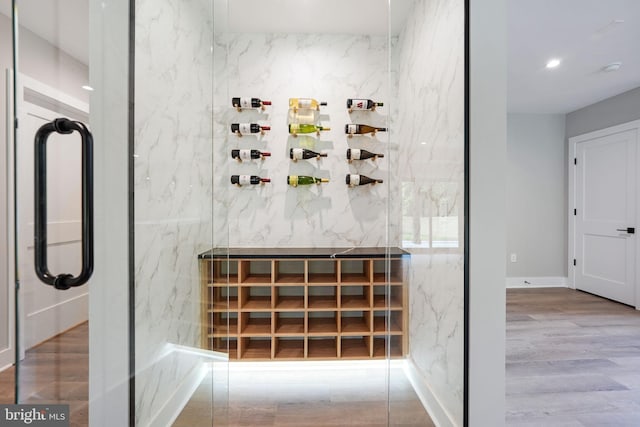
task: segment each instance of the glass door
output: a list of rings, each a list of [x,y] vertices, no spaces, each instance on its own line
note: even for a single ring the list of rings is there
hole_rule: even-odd
[[[94,264],[93,139],[90,130],[89,84],[88,5],[84,2],[74,2],[73,13],[67,13],[69,6],[62,2],[14,1],[8,15],[2,15],[3,25],[10,25],[13,31],[13,64],[7,74],[8,92],[12,101],[6,115],[11,139],[8,162],[10,171],[8,204],[10,208],[9,239],[13,256],[9,282],[14,292],[13,327],[10,331],[15,342],[14,363],[14,400],[24,412],[35,406],[42,417],[70,420],[74,425],[87,425],[89,394],[89,293]]]
[[[188,402],[216,409],[198,412],[186,425],[209,425],[225,416],[227,353],[206,350],[210,334],[201,320],[214,309],[204,305],[213,274],[200,261],[200,255],[214,248],[212,204],[213,159],[212,140],[212,2],[102,1],[55,1],[17,0],[6,11],[9,28],[13,21],[15,62],[6,80],[15,106],[7,111],[12,136],[10,202],[16,217],[10,219],[11,237],[15,236],[15,273],[10,282],[15,285],[15,359],[15,368],[1,373],[12,376],[5,403],[17,403],[25,411],[35,404],[38,410],[57,411],[72,425],[169,425],[186,421],[180,414]],[[177,8],[156,21],[157,11]]]

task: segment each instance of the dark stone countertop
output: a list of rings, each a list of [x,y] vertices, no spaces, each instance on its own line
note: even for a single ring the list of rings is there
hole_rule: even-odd
[[[207,251],[198,255],[198,259],[219,259],[223,258],[238,259],[329,259],[333,258],[340,259],[379,258],[383,259],[387,256],[394,258],[410,257],[409,253],[397,247],[356,247],[354,248],[342,247],[340,248],[218,248]]]

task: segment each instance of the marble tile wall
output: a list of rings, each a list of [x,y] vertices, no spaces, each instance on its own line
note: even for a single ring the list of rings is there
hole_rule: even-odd
[[[444,198],[454,211],[463,213],[464,178],[464,0],[417,0],[399,40],[398,103],[398,140],[402,141],[399,152],[401,168],[397,171],[399,181],[420,187],[437,207]],[[410,282],[410,357],[454,423],[462,426],[463,408],[463,382],[464,296],[463,243],[461,240],[455,249],[409,249],[412,254]],[[449,192],[442,190],[441,183],[451,183]],[[462,222],[460,217],[458,237],[462,238]]]
[[[209,0],[184,1],[176,0],[137,0],[135,15],[135,156],[134,163],[135,235],[136,425],[149,425],[181,383],[198,365],[197,360],[183,354],[167,353],[168,343],[196,347],[199,342],[200,295],[197,260],[197,254],[211,247],[212,239],[211,179],[212,175],[211,109],[212,103],[212,65],[211,42],[213,32]]]
[[[387,234],[388,218],[396,219],[397,215],[388,215],[389,206],[399,207],[395,195],[389,192],[395,178],[389,173],[398,166],[398,143],[389,140],[389,133],[378,133],[376,137],[360,136],[349,139],[343,130],[346,123],[362,123],[384,127],[390,127],[389,105],[393,105],[388,69],[388,38],[384,36],[313,34],[216,34],[214,50],[215,66],[220,84],[216,86],[214,114],[215,139],[214,156],[214,201],[216,246],[247,247],[327,247],[386,246],[388,241],[397,242],[399,237],[397,223],[391,219],[391,234]],[[317,113],[320,123],[332,129],[318,137],[314,135],[294,137],[288,134],[287,125],[291,119],[287,101],[291,97],[308,97],[329,103]],[[230,132],[229,124],[239,122],[249,122],[270,125],[272,129],[262,137],[249,135],[240,138]],[[238,112],[231,106],[231,96],[257,97],[274,103],[264,111],[248,110]],[[368,98],[384,102],[385,106],[374,112],[346,112],[346,98]],[[272,153],[270,158],[239,163],[230,158],[230,150],[235,148],[258,149]],[[271,183],[259,186],[234,187],[229,182],[231,174],[247,174],[271,178]],[[376,162],[370,160],[349,164],[346,159],[346,148],[362,148],[386,155]],[[286,175],[309,175],[330,179],[330,183],[296,188],[287,185]],[[386,181],[381,185],[350,188],[344,182],[347,173],[359,173]],[[289,158],[289,148],[300,147],[328,153],[328,158],[292,162]]]
[[[195,361],[176,355],[163,357],[166,343],[198,345],[199,287],[196,254],[210,247],[383,246],[400,244],[401,182],[414,182],[427,187],[439,182],[458,182],[457,193],[445,195],[462,209],[464,111],[463,0],[417,1],[406,27],[389,51],[387,36],[312,34],[214,34],[212,61],[209,1],[188,2],[139,0],[136,4],[136,152],[135,167],[136,247],[136,410],[138,425],[147,425],[179,383],[196,365]],[[413,252],[411,279],[411,357],[453,419],[462,422],[463,262],[461,246],[445,254]],[[321,136],[293,137],[287,133],[288,97],[312,97],[329,103],[320,110],[320,122],[333,128]],[[246,136],[239,138],[228,131],[231,122],[256,122],[273,127],[264,137]],[[393,132],[347,139],[343,125],[351,122],[390,127]],[[345,103],[347,97],[370,98],[387,104],[376,113],[347,113]],[[230,104],[233,96],[257,97],[274,102],[266,111],[236,111]],[[238,163],[229,156],[232,148],[254,148],[273,153],[267,160]],[[348,147],[384,153],[385,159],[349,165],[344,156]],[[292,188],[285,184],[288,174],[313,175],[332,180],[320,186]],[[360,173],[385,180],[385,184],[349,189],[344,182],[346,173]],[[330,154],[326,159],[292,162],[287,155],[291,147],[304,147]],[[230,174],[248,174],[271,178],[272,182],[263,186],[231,186]]]

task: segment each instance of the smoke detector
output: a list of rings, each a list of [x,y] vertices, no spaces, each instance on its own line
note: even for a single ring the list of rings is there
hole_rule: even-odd
[[[618,71],[620,68],[622,64],[622,62],[612,62],[612,63],[605,65],[602,69],[602,71],[607,72],[611,72]]]

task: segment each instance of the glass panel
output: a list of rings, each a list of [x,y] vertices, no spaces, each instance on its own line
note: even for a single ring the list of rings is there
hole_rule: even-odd
[[[89,326],[88,307],[90,283],[64,290],[45,284],[36,276],[34,268],[35,243],[42,246],[46,254],[40,265],[57,278],[62,288],[67,280],[63,275],[79,277],[84,259],[89,263],[81,248],[91,243],[82,227],[91,221],[82,218],[90,211],[82,207],[83,189],[83,153],[88,152],[77,130],[65,135],[57,129],[42,133],[42,167],[37,169],[44,177],[44,186],[34,192],[34,138],[41,127],[61,117],[89,125],[89,91],[84,89],[89,82],[89,12],[87,2],[73,2],[73,13],[67,13],[68,4],[55,1],[20,0],[14,4],[14,29],[13,46],[16,62],[10,76],[14,85],[12,94],[17,109],[14,145],[7,150],[15,157],[11,186],[15,189],[15,217],[11,220],[10,234],[15,243],[15,268],[12,279],[20,285],[15,297],[17,328],[16,344],[18,349],[15,373],[15,402],[23,404],[69,404],[67,417],[75,425],[88,425],[89,366],[88,343]],[[37,206],[47,215],[43,217],[44,231],[34,236],[38,228],[34,224],[34,210]],[[11,24],[6,15],[0,15],[4,34]],[[3,6],[3,13],[11,12]]]
[[[215,75],[214,100],[214,246],[225,261],[237,265],[237,291],[232,291],[237,322],[238,339],[230,353],[228,425],[295,424],[344,425],[346,419],[366,425],[387,425],[388,418],[389,353],[400,360],[406,348],[403,332],[405,295],[403,257],[387,262],[389,241],[398,246],[399,227],[394,222],[389,228],[391,170],[397,169],[397,144],[389,144],[389,132],[349,135],[352,124],[390,128],[389,38],[387,1],[265,2],[237,0],[218,2],[214,40]],[[384,182],[357,186],[358,175],[377,179]],[[384,104],[374,109],[366,105],[367,98]],[[355,100],[348,109],[347,99],[365,99],[364,104]],[[306,133],[306,126],[322,126]],[[362,20],[362,9],[366,8],[368,17]],[[381,155],[367,159],[367,152]],[[226,425],[214,419],[214,425]]]
[[[414,422],[424,416],[423,404],[436,410],[431,414],[437,424],[463,425],[464,365],[464,270],[463,266],[464,156],[464,119],[465,111],[464,88],[464,0],[433,1],[419,0],[408,2],[393,0],[391,4],[391,22],[401,23],[394,32],[391,57],[397,91],[393,121],[397,124],[391,138],[399,141],[397,179],[398,192],[401,196],[401,244],[411,255],[408,296],[411,307],[408,322],[409,351],[404,371],[392,367],[390,379],[390,425]],[[413,387],[420,399],[407,399],[401,390]],[[394,316],[392,308],[389,326],[393,341]]]
[[[218,136],[211,119],[215,116],[213,71],[220,66],[214,43],[213,1],[137,0],[135,4],[135,97],[133,186],[135,210],[134,226],[135,238],[135,425],[166,425],[175,419],[175,425],[211,425],[225,420],[227,387],[227,358],[238,353],[242,345],[238,338],[238,329],[244,319],[236,310],[244,295],[239,287],[240,265],[226,256],[227,239],[212,211],[212,199],[218,196],[218,174],[214,178],[213,167],[220,152],[212,150]],[[251,325],[262,326],[262,319],[251,319]]]

